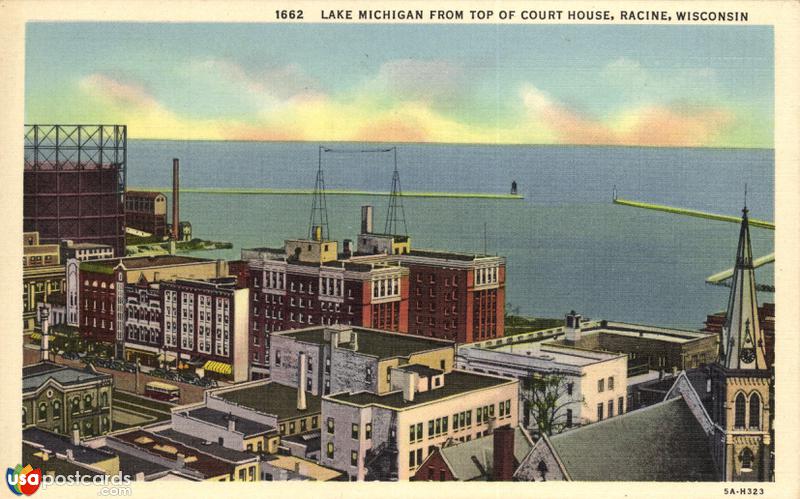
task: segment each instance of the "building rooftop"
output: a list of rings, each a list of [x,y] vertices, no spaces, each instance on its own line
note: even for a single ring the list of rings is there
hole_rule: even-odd
[[[113,437],[109,437],[123,442],[165,459],[172,460],[177,460],[179,454],[183,454],[185,467],[195,471],[207,478],[229,475],[234,472],[235,465],[210,455],[161,436],[155,433],[146,432],[142,430],[135,430],[130,432],[117,434]],[[253,461],[257,459],[256,455],[252,457]]]
[[[445,348],[453,348],[454,342],[399,333],[394,333],[373,329],[358,327],[346,327],[357,334],[357,351],[363,354],[380,358],[405,357],[415,353]],[[307,343],[322,344],[328,343],[325,338],[325,327],[316,327],[276,333]],[[353,343],[340,343],[338,347],[352,349]]]
[[[216,442],[208,441],[198,437],[184,433],[179,432],[171,428],[155,432],[159,435],[192,448],[229,462],[241,462],[250,460],[253,456],[252,454],[225,447]]]
[[[302,411],[297,409],[297,388],[292,387],[273,382],[265,382],[238,388],[234,386],[211,394],[211,396],[225,400],[262,413],[275,415],[280,420],[286,420],[318,413],[321,411],[321,400],[319,396],[315,396],[308,392],[306,394],[306,410]]]
[[[181,412],[192,418],[223,428],[227,428],[228,422],[228,418],[232,416],[228,413],[205,407],[198,408]],[[245,438],[261,435],[272,431],[276,431],[276,429],[268,425],[237,416],[233,416],[235,423],[235,431],[243,433]]]
[[[152,191],[126,191],[126,197],[138,197],[143,198],[154,199],[158,196],[163,196],[162,192]]]
[[[45,430],[38,428],[33,427],[23,430],[23,441],[33,447],[43,449],[58,454],[66,455],[67,450],[71,450],[73,456],[75,461],[85,464],[90,465],[103,462],[114,458],[114,453],[96,449],[80,445],[74,445],[70,438]]]
[[[120,472],[133,477],[138,473],[144,473],[145,477],[156,475],[168,472],[171,468],[159,464],[152,461],[140,458],[130,453],[107,447],[101,447],[98,449],[118,455]]]
[[[89,261],[80,263],[81,270],[102,273],[112,273],[114,268],[119,264],[123,264],[126,269],[140,269],[165,266],[182,265],[194,263],[206,263],[213,262],[213,260],[201,258],[184,256],[170,255],[156,255],[151,256],[116,258]]]
[[[34,392],[46,382],[51,379],[63,386],[67,386],[95,381],[112,381],[112,375],[95,372],[88,369],[77,369],[59,365],[48,362],[44,362],[28,366],[23,368],[23,393],[27,393]]]
[[[507,384],[517,383],[517,380],[463,371],[454,370],[444,376],[443,386],[427,391],[415,393],[413,401],[405,401],[402,390],[380,395],[371,392],[341,393],[328,396],[325,398],[359,406],[379,405],[399,410],[403,410],[449,397]]]
[[[417,374],[421,377],[430,377],[440,375],[444,373],[444,371],[438,369],[434,369],[424,365],[420,364],[409,364],[400,366],[396,369],[413,372]]]
[[[315,431],[287,436],[282,436],[280,441],[294,443],[305,446],[307,452],[313,452],[321,450],[321,433],[320,429]]]
[[[266,457],[265,462],[271,466],[295,473],[296,466],[299,466],[299,475],[318,481],[329,481],[341,477],[342,472],[325,467],[311,461],[293,456],[275,455]]]
[[[439,451],[442,457],[448,465],[457,481],[485,480],[490,477],[493,465],[494,438],[492,434],[469,441],[442,446]],[[516,427],[514,437],[514,456],[517,463],[521,463],[533,446],[533,442],[529,436],[521,427]]]
[[[552,444],[573,481],[715,481],[715,469],[706,434],[682,396],[652,406],[549,437]]]
[[[81,475],[92,476],[104,475],[104,473],[91,467],[85,466],[78,462],[70,461],[66,459],[48,456],[47,461],[43,459],[41,449],[23,442],[22,449],[22,462],[30,465],[34,468],[40,468],[43,475],[68,476],[74,476],[78,471]]]

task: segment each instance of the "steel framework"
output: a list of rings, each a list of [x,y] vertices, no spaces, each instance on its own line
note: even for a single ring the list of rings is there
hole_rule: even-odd
[[[24,125],[24,226],[26,231],[38,231],[43,243],[56,243],[63,239],[113,245],[117,255],[124,255],[124,200],[127,164],[127,129],[125,125]]]

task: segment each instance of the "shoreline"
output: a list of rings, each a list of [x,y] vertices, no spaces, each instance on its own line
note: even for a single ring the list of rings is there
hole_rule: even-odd
[[[237,195],[313,195],[314,189],[284,189],[262,188],[181,188],[181,193],[191,193]],[[440,192],[408,191],[401,194],[402,197],[436,198],[466,198],[512,200],[524,200],[524,195],[485,193]],[[391,192],[379,191],[368,191],[333,189],[325,189],[325,195],[374,196],[390,196]],[[173,189],[160,187],[145,187],[135,186],[126,189],[130,191],[153,191],[169,193]]]

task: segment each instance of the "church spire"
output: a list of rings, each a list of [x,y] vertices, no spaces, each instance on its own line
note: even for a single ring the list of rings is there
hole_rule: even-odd
[[[720,349],[720,364],[729,369],[767,369],[763,336],[758,316],[758,307],[748,217],[748,210],[745,203],[742,213],[742,220],[737,250],[736,261],[733,275],[725,325],[723,328]]]

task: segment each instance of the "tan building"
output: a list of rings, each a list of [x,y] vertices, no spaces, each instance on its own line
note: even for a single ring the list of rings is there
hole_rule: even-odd
[[[99,373],[90,368],[83,370],[71,368],[49,362],[40,362],[23,368],[23,403],[22,416],[23,428],[35,427],[64,435],[72,435],[76,430],[81,438],[106,434],[112,430],[112,397],[113,379],[111,375]]]
[[[61,263],[59,245],[55,244],[40,244],[38,232],[25,232],[23,236],[23,330],[27,332],[33,331],[36,323],[37,303],[48,303],[51,295],[63,293],[65,288],[65,267]]]
[[[487,434],[494,425],[518,425],[518,381],[499,377],[452,370],[444,371],[417,364],[413,364],[390,369],[392,391],[382,394],[368,392],[340,393],[323,397],[322,410],[324,425],[322,431],[320,464],[346,472],[352,480],[409,480],[431,452],[451,439],[467,441]]]

